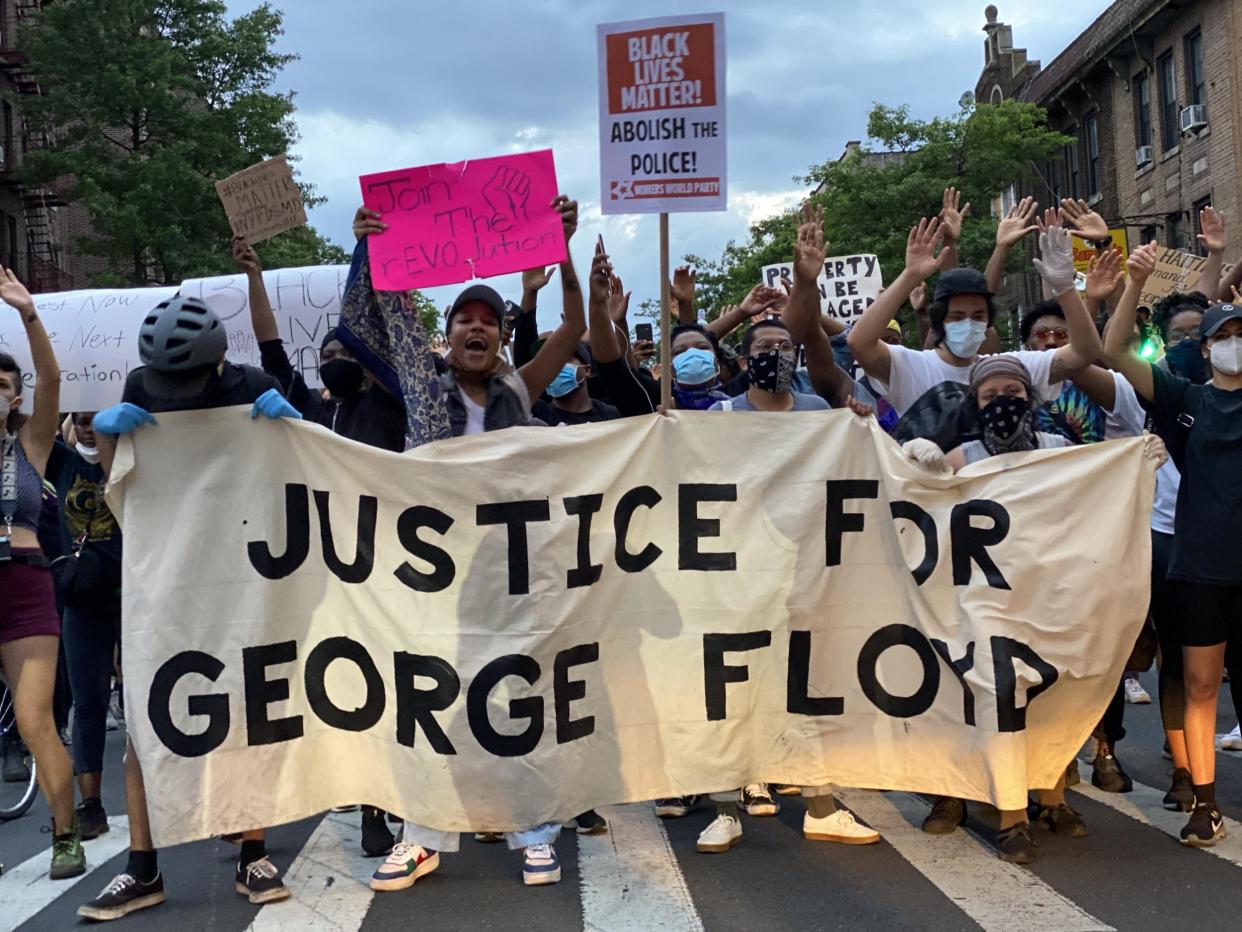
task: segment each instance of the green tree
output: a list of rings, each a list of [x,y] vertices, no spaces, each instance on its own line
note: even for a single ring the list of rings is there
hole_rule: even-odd
[[[417,312],[428,337],[443,336],[443,319],[441,311],[432,300],[421,292],[415,291],[414,296]]]
[[[267,4],[229,21],[221,0],[64,0],[47,6],[24,28],[21,43],[42,93],[24,96],[20,103],[33,143],[21,170],[27,184],[55,184],[68,200],[85,206],[95,231],[75,245],[107,260],[111,270],[98,284],[176,283],[187,277],[231,272],[230,230],[214,189],[214,181],[266,158],[287,152],[296,139],[292,95],[273,92],[273,83],[281,68],[296,56],[275,52],[273,44],[282,33],[282,15]],[[258,247],[268,267],[340,261],[342,253],[310,228],[285,233]],[[307,185],[303,190],[311,205],[320,202]]]
[[[994,246],[996,224],[988,205],[1007,188],[1036,181],[1039,166],[1057,153],[1070,139],[1048,129],[1045,111],[1032,104],[1008,101],[998,105],[977,105],[952,116],[923,121],[911,118],[908,107],[874,106],[868,121],[869,146],[845,159],[812,166],[805,177],[794,180],[807,185],[809,198],[825,208],[825,233],[833,255],[876,253],[888,279],[903,268],[907,233],[920,217],[938,214],[944,188],[952,186],[962,191],[962,203],[972,203],[971,215],[966,218],[958,250],[961,263],[983,269]],[[796,209],[753,224],[748,242],[729,242],[719,261],[687,256],[698,268],[699,297],[713,319],[726,304],[738,303],[760,278],[762,266],[791,259],[797,220]],[[1010,259],[1016,269],[1027,261],[1018,248]],[[897,152],[899,156],[873,157],[879,152]]]

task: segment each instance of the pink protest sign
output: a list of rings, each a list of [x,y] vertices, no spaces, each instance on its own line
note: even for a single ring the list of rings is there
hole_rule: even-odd
[[[370,237],[369,250],[373,283],[377,289],[397,291],[444,285],[562,262],[568,255],[560,216],[550,205],[558,193],[551,149],[452,164],[440,164],[363,176],[360,180],[364,206],[379,212],[388,230]]]

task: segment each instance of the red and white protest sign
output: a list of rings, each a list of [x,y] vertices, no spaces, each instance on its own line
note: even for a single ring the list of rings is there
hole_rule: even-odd
[[[718,13],[641,20],[597,26],[600,78],[601,211],[606,214],[726,210],[725,59],[724,14]]]
[[[388,229],[370,237],[368,245],[373,283],[378,290],[399,291],[450,284],[563,262],[567,253],[561,216],[551,205],[558,192],[551,149],[457,163],[432,165],[364,176],[360,179],[364,205],[380,214]]]

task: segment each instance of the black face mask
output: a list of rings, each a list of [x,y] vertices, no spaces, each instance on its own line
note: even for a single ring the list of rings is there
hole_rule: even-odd
[[[364,381],[364,368],[357,362],[340,356],[321,364],[319,371],[323,384],[335,398],[343,398],[354,394],[362,389]]]
[[[1208,366],[1202,354],[1202,345],[1199,339],[1184,339],[1166,349],[1166,358],[1170,371],[1187,379],[1196,384],[1205,384],[1209,378]]]

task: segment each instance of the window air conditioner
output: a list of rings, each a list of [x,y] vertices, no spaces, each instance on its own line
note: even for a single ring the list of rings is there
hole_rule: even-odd
[[[1183,108],[1180,113],[1180,130],[1183,135],[1196,133],[1207,127],[1208,123],[1207,116],[1207,109],[1205,105],[1191,105]]]
[[[1141,168],[1152,163],[1153,159],[1153,148],[1151,145],[1141,146],[1136,148],[1136,167]]]

